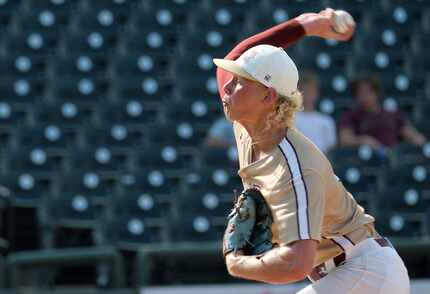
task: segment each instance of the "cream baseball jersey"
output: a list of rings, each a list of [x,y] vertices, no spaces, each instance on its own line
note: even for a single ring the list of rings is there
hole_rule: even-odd
[[[294,128],[286,130],[285,138],[265,157],[253,162],[252,157],[251,139],[244,128],[240,124],[235,122],[234,129],[238,152],[240,167],[239,173],[245,189],[254,186],[260,189],[272,212],[274,222],[272,226],[273,238],[272,243],[279,245],[288,244],[297,240],[312,239],[319,242],[315,266],[336,256],[346,249],[366,238],[379,236],[374,227],[374,218],[364,212],[364,210],[344,187],[342,183],[334,173],[331,164],[322,152],[307,138]]]

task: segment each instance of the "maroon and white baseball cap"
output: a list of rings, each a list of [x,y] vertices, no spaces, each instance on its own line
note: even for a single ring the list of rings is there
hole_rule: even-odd
[[[262,44],[264,45],[258,45],[247,50],[236,60],[218,59],[213,59],[213,62],[219,67],[227,71],[245,78],[259,82],[264,85],[275,89],[280,94],[287,97],[297,90],[297,85],[299,77],[296,65],[283,48]]]

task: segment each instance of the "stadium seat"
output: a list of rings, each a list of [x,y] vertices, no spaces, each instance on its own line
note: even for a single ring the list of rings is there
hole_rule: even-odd
[[[430,181],[428,181],[428,177],[430,174],[428,165],[412,164],[407,163],[407,164],[397,166],[390,169],[386,169],[381,175],[379,181],[380,187],[413,187],[417,189],[421,189],[430,190]]]
[[[137,96],[135,100],[125,101],[123,102],[105,105],[104,109],[101,109],[99,114],[103,122],[108,123],[117,123],[143,127],[147,124],[157,123],[158,113],[158,109],[150,105],[142,103],[142,98]]]
[[[385,189],[378,193],[377,197],[375,197],[377,200],[377,209],[380,211],[409,212],[410,213],[426,213],[430,207],[430,200],[429,195],[430,195],[429,191],[417,189],[413,186],[405,186],[403,187],[394,187],[396,188],[386,187]]]
[[[24,2],[23,8],[28,11],[36,11],[49,10],[57,12],[57,11],[67,13],[74,9],[77,3],[75,1],[71,0],[58,1],[52,0],[22,0],[22,2]]]
[[[113,51],[113,48],[116,44],[117,40],[115,34],[103,32],[93,31],[87,32],[77,32],[63,35],[59,45],[60,53],[64,55],[75,55],[79,54],[82,55],[86,54],[88,55],[105,56]]]
[[[0,60],[0,73],[3,80],[8,80],[8,78],[37,78],[45,75],[46,61],[43,57],[21,55],[8,52],[7,56],[1,57]]]
[[[129,75],[135,77],[144,77],[148,78],[152,76],[155,77],[163,77],[167,75],[167,71],[169,66],[169,60],[164,53],[149,53],[143,52],[140,54],[132,55],[128,54],[124,56],[119,56],[113,59],[111,68],[115,76],[121,77],[125,75]]]
[[[0,4],[0,21],[1,25],[6,27],[10,22],[11,18],[13,14],[17,9],[20,3],[20,1],[8,0],[4,1]]]
[[[163,219],[171,216],[171,201],[167,199],[147,191],[131,190],[133,191],[128,190],[123,193],[115,194],[110,205],[111,213],[117,217],[122,216],[139,216],[144,219],[156,221],[163,221]]]
[[[34,78],[18,77],[16,78],[5,78],[0,80],[0,93],[3,101],[8,102],[15,104],[31,104],[40,100],[40,96],[42,98],[45,87],[44,82],[39,78]]]
[[[44,125],[46,126],[32,127],[23,127],[17,128],[15,132],[16,136],[17,144],[22,147],[43,148],[49,152],[62,151],[68,148],[72,148],[77,145],[77,131],[72,129],[68,129],[60,126],[54,125]]]
[[[199,158],[199,163],[203,166],[213,168],[233,168],[231,169],[238,168],[238,160],[236,148],[237,147],[233,146],[229,148],[213,147],[202,147]]]
[[[68,157],[68,165],[71,169],[75,171],[86,170],[95,170],[100,173],[107,174],[116,174],[127,169],[128,165],[128,152],[119,150],[114,150],[108,146],[94,146],[91,148],[81,149],[75,150],[71,150],[71,153]]]
[[[4,127],[9,127],[13,126],[26,124],[28,121],[29,111],[27,107],[25,106],[15,105],[8,102],[0,102],[0,122],[3,128]]]
[[[376,227],[379,233],[383,235],[388,237],[403,238],[408,238],[409,240],[418,239],[426,236],[426,223],[425,216],[420,214],[411,214],[395,212],[389,213],[384,212],[384,213],[379,215],[376,220]]]
[[[159,222],[152,222],[143,218],[141,214],[136,215],[127,215],[103,219],[97,233],[98,235],[99,243],[104,244],[112,245],[121,250],[131,251],[135,251],[144,244],[149,244],[151,243],[158,244],[166,239],[164,226]]]
[[[6,170],[13,170],[24,173],[32,172],[49,175],[53,173],[57,172],[63,169],[64,156],[60,154],[52,154],[51,152],[47,152],[44,147],[38,147],[33,146],[29,147],[25,147],[9,150],[8,155],[6,159]]]
[[[365,145],[362,145],[358,147],[338,147],[334,149],[329,152],[328,156],[331,162],[335,166],[342,165],[346,165],[362,167],[373,167],[378,169],[388,163],[387,162],[386,159],[377,154],[378,153],[369,146]]]
[[[228,52],[239,42],[237,35],[229,30],[217,28],[216,30],[214,29],[205,30],[201,29],[193,33],[186,33],[179,37],[180,42],[179,47],[180,53],[182,56],[190,54],[196,55],[206,53],[217,58],[222,58],[228,54]]]
[[[76,15],[71,21],[71,26],[76,30],[83,32],[91,32],[96,31],[106,33],[118,33],[121,29],[127,18],[127,14],[122,13],[119,11],[111,9],[104,7],[103,9],[97,10],[93,10],[82,12]]]
[[[55,81],[49,82],[47,99],[49,99],[55,103],[60,103],[62,102],[75,104],[82,109],[89,108],[87,109],[96,108],[100,103],[104,103],[106,98],[107,82],[104,78],[97,78],[93,76],[89,77],[83,76],[79,77],[63,76],[65,75],[56,77]],[[61,81],[56,82],[59,77]]]
[[[202,54],[200,55],[186,58],[186,57],[176,60],[172,65],[175,74],[178,80],[189,79],[196,76],[209,78],[215,76],[215,67],[212,60],[212,56],[208,54]]]
[[[16,207],[29,207],[33,208],[38,207],[43,204],[42,200],[52,189],[53,180],[49,177],[41,176],[37,173],[25,172],[20,173],[15,170],[12,170],[0,177],[0,182],[1,186],[6,187],[10,192],[10,203]]]
[[[350,60],[351,72],[357,72],[370,71],[382,75],[386,72],[403,72],[405,62],[402,54],[396,53],[395,54],[382,50],[374,53],[370,53],[368,52],[357,56],[353,59]]]
[[[91,11],[95,10],[108,9],[114,11],[118,11],[124,13],[130,12],[132,10],[137,6],[138,2],[138,0],[85,0],[81,2],[81,8],[85,11]]]
[[[172,31],[179,30],[179,25],[184,23],[186,20],[185,14],[176,12],[168,8],[162,8],[160,9],[140,9],[133,11],[128,24],[134,31],[155,30],[155,32],[158,28],[162,30],[168,28]]]
[[[144,148],[134,148],[132,155],[132,161],[135,168],[140,169],[157,168],[161,169],[165,172],[174,175],[180,175],[186,170],[187,170],[192,162],[192,157],[185,153],[178,150],[177,146],[173,145],[160,145],[152,144],[148,147]]]
[[[413,163],[419,165],[417,164],[425,165],[430,163],[430,145],[428,144],[424,145],[423,147],[419,147],[408,143],[404,143],[394,147],[389,153],[390,163],[393,166],[400,166]]]
[[[4,37],[4,44],[6,52],[11,52],[17,54],[43,56],[54,53],[57,45],[57,38],[54,33],[51,33],[36,31],[21,32],[23,33],[9,34]]]
[[[55,178],[55,183],[58,187],[60,194],[69,194],[82,195],[86,197],[91,198],[93,202],[97,205],[106,205],[112,195],[115,182],[112,178],[104,177],[99,173],[90,170],[88,171],[81,170],[76,172],[68,172],[60,173],[58,177]]]
[[[182,217],[178,219],[170,219],[169,224],[170,240],[174,242],[187,241],[197,242],[218,241],[222,239],[223,233],[225,229],[225,223],[220,223],[214,222],[211,218],[205,215],[201,214],[196,215],[187,217],[188,218]]]
[[[150,127],[149,140],[154,143],[161,145],[173,145],[180,148],[183,147],[192,147],[199,146],[203,141],[206,136],[206,131],[197,129],[193,126],[192,121],[186,120],[183,121],[171,122],[167,124],[159,125],[156,127]]]
[[[212,169],[208,168],[201,168],[187,174],[183,177],[184,184],[190,191],[206,189],[214,193],[227,193],[231,195],[234,190],[242,191],[242,183],[240,178],[237,174],[236,170],[225,168]]]
[[[103,125],[99,127],[92,127],[86,128],[82,131],[86,146],[106,146],[113,150],[117,149],[126,151],[132,148],[141,148],[146,145],[146,130],[142,127],[133,127],[123,123],[119,122],[116,124],[111,124]]]
[[[64,103],[46,104],[37,104],[33,106],[35,110],[34,109],[36,121],[40,124],[49,125],[54,124],[59,126],[70,127],[75,127],[80,125],[91,124],[92,122],[94,110],[93,108],[87,105],[69,102],[62,102]]]
[[[143,193],[147,193],[156,197],[160,199],[169,199],[171,195],[177,192],[178,188],[178,183],[177,179],[168,176],[165,171],[160,169],[149,167],[143,170],[136,170],[132,172],[124,173],[119,177],[118,181],[119,189],[120,193],[124,194]]]
[[[139,30],[124,33],[121,39],[120,51],[123,55],[128,54],[133,54],[131,55],[139,54],[160,53],[162,52],[166,54],[172,55],[177,42],[177,35],[168,28],[157,28],[152,30],[138,31]]]
[[[46,224],[55,224],[56,226],[69,227],[73,228],[80,227],[84,228],[93,227],[95,222],[101,213],[100,208],[92,202],[92,199],[82,195],[70,193],[63,193],[57,197],[51,197],[48,202],[49,219]]]
[[[233,206],[233,201],[234,196],[230,193],[221,194],[212,192],[209,188],[207,189],[202,188],[197,190],[190,191],[186,191],[182,193],[179,193],[175,199],[175,204],[178,210],[178,212],[181,216],[188,217],[195,215],[201,214],[206,216],[210,218],[214,218],[223,221],[231,210]]]
[[[54,77],[81,78],[86,77],[92,79],[99,77],[103,77],[105,73],[107,64],[106,65],[106,60],[104,57],[88,55],[82,54],[84,55],[70,55],[58,57],[52,59],[49,64],[49,69]],[[67,81],[61,81],[63,84]]]
[[[20,13],[16,20],[16,24],[19,31],[26,32],[35,31],[43,34],[47,33],[54,36],[58,36],[61,31],[66,27],[68,20],[66,14],[46,9],[47,10],[33,11],[29,11],[25,13]]]
[[[128,107],[133,107],[133,109],[138,109],[134,106],[137,102],[154,110],[154,107],[161,104],[170,98],[172,85],[168,82],[151,74],[142,75],[141,77],[133,78],[121,78],[119,74],[112,84],[112,90],[115,102],[129,103],[134,102]]]
[[[190,123],[194,128],[202,130],[207,131],[214,120],[220,116],[220,104],[217,100],[210,102],[197,99],[193,101],[191,97],[188,97],[186,101],[174,103],[169,103],[165,108],[163,112],[166,120],[170,120],[173,118],[178,121],[185,121]]]

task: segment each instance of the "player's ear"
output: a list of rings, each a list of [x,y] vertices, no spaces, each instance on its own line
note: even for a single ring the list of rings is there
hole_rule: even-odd
[[[267,91],[263,100],[264,103],[270,105],[274,105],[276,102],[278,98],[278,95],[275,89],[273,88],[267,88]]]

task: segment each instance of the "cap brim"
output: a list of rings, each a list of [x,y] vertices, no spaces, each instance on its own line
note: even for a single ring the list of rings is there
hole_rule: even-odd
[[[240,76],[250,80],[257,81],[256,79],[247,72],[241,67],[233,60],[221,59],[213,59],[213,61],[217,67],[221,68],[229,72]]]

